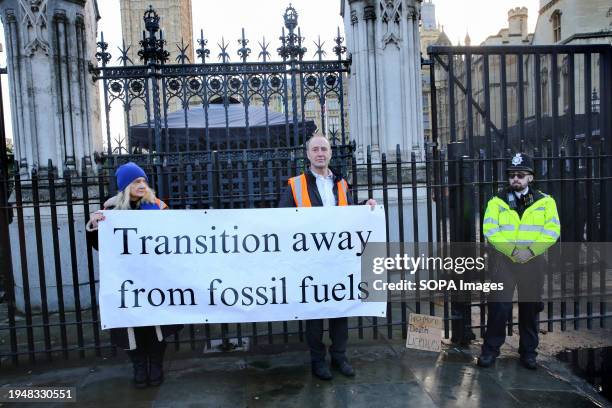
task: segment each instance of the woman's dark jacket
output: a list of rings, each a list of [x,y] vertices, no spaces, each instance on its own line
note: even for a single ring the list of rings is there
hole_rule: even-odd
[[[129,342],[128,333],[126,328],[115,328],[110,330],[111,343],[116,346],[125,349],[129,349]],[[162,333],[164,339],[176,333],[183,328],[183,325],[164,325],[160,326]],[[98,230],[86,231],[88,241],[94,249],[98,250]],[[112,200],[106,200],[104,210],[110,210],[114,209],[114,205],[107,204]],[[139,209],[133,201],[131,204],[133,210],[137,210]],[[165,207],[164,203],[161,207]],[[138,349],[138,344],[135,345]],[[137,327],[133,329],[137,329]]]

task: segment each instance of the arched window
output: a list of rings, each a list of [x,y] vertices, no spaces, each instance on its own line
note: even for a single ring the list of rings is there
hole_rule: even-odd
[[[553,40],[555,43],[561,41],[561,16],[562,14],[560,10],[555,10],[552,14],[550,20],[552,24],[553,34]]]

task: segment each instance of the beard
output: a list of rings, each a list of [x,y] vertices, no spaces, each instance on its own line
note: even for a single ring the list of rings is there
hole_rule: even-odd
[[[523,184],[517,183],[512,183],[510,186],[510,187],[514,192],[518,192],[524,190],[526,186],[521,185]]]

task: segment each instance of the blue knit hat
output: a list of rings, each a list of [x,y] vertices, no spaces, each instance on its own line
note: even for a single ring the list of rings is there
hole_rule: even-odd
[[[126,187],[139,177],[143,177],[148,183],[148,178],[146,174],[143,169],[136,164],[132,162],[127,163],[122,165],[116,170],[115,175],[117,179],[117,186],[119,191],[123,191]]]

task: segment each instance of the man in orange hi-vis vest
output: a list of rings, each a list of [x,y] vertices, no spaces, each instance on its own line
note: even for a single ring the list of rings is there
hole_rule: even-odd
[[[326,137],[320,134],[315,134],[306,142],[307,154],[311,166],[303,174],[289,179],[287,187],[281,197],[278,207],[346,206],[353,204],[349,189],[348,183],[338,172],[330,170],[329,165],[332,155],[331,147]],[[332,366],[345,376],[352,377],[355,373],[346,356],[346,346],[348,338],[348,319],[344,317],[329,319],[329,334],[332,344],[329,350],[332,362]],[[325,362],[326,350],[323,340],[323,319],[318,319],[306,320],[306,328],[305,332],[311,355],[312,374],[323,380],[332,380],[332,374]],[[370,198],[365,204],[375,207],[376,201]]]

